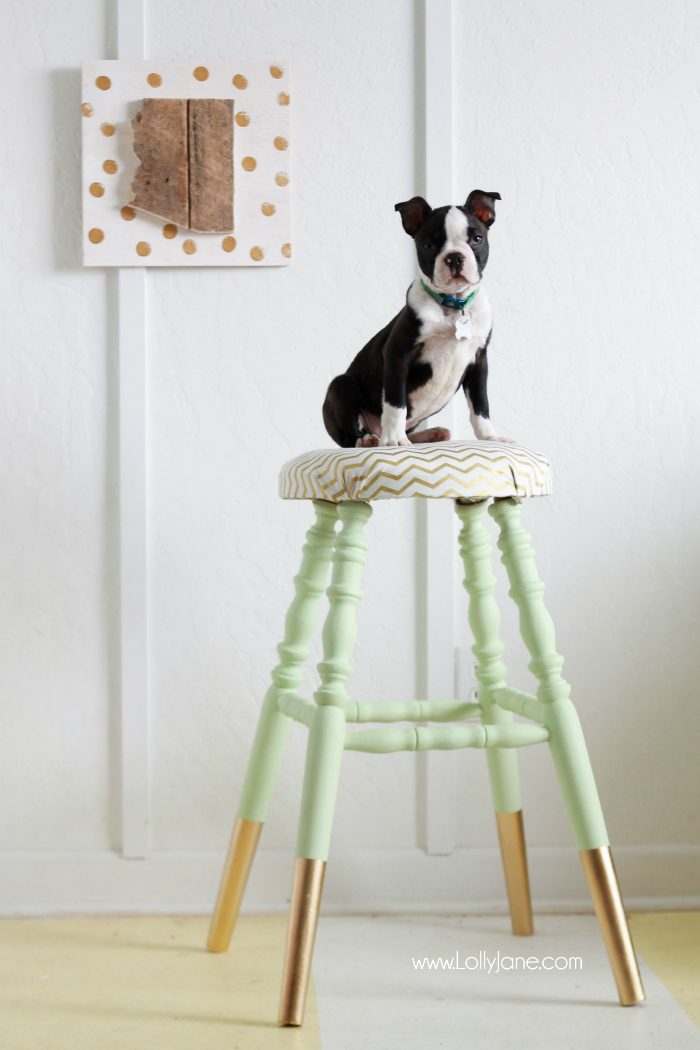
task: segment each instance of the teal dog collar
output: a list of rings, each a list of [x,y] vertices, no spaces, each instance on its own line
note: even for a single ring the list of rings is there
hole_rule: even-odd
[[[437,302],[446,308],[464,311],[469,304],[476,296],[479,290],[478,288],[463,299],[455,297],[445,293],[440,293],[433,291],[421,278],[421,284],[425,291]]]

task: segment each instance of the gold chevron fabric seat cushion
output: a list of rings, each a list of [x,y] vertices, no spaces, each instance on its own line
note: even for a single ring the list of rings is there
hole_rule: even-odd
[[[285,499],[316,499],[334,502],[351,501],[367,501],[418,496],[432,498],[457,498],[473,502],[494,498],[511,497],[522,498],[545,495],[551,493],[551,466],[545,457],[517,445],[498,441],[455,440],[447,442],[376,448],[326,449],[307,452],[286,463],[280,472],[280,496]]]

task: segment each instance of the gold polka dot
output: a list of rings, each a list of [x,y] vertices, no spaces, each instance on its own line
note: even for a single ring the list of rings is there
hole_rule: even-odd
[[[284,106],[289,105],[290,97],[288,93],[284,92],[280,92],[277,97],[277,101],[279,105]]]
[[[209,76],[209,72],[207,68],[203,66],[198,66],[193,70],[193,74],[194,78],[201,82],[206,81]]]
[[[81,106],[81,112],[83,116],[88,117],[92,116],[94,112],[94,108],[88,103],[83,103]]]
[[[113,160],[109,159],[103,162],[103,170],[108,174],[115,174],[118,169],[118,164]]]
[[[88,238],[92,244],[98,244],[102,242],[104,238],[104,232],[99,228],[91,228],[88,233]]]
[[[271,216],[275,214],[276,209],[274,204],[268,202],[264,202],[261,206],[261,210],[264,216]]]
[[[271,76],[276,79],[280,79],[284,74],[284,72],[282,68],[273,64],[269,69]]]
[[[107,137],[112,137],[115,133],[115,127],[110,123],[105,122],[101,124],[100,129],[103,135]]]
[[[101,75],[96,78],[95,83],[98,88],[104,91],[108,90],[111,86],[111,79],[107,76]]]
[[[242,166],[246,171],[250,172],[256,169],[257,163],[256,159],[251,156],[245,156],[242,161]]]
[[[160,74],[156,73],[149,73],[146,79],[148,83],[151,87],[160,87],[162,83],[162,78]]]
[[[289,175],[285,172],[278,172],[275,177],[275,181],[277,185],[282,186],[288,185],[289,181]]]
[[[287,258],[291,257],[291,243],[284,243],[281,248],[281,252],[283,256]]]
[[[235,120],[239,127],[247,127],[250,122],[250,118],[248,114],[244,112],[240,112],[236,114]]]
[[[91,195],[97,198],[102,197],[104,193],[104,188],[101,183],[97,182],[93,182],[89,187],[89,191]]]
[[[250,253],[251,258],[255,261],[259,261],[263,259],[264,255],[263,249],[259,246],[255,246],[251,248]]]
[[[182,245],[183,250],[186,254],[191,255],[195,253],[197,249],[196,243],[190,239],[186,239]]]
[[[166,239],[173,239],[177,234],[177,225],[170,223],[163,225],[162,231],[163,235]]]
[[[227,252],[230,252],[234,250],[236,246],[236,241],[235,237],[231,236],[227,236],[223,238],[221,245],[222,249]]]
[[[276,136],[273,142],[274,145],[277,150],[282,151],[286,150],[288,147],[288,143],[287,139],[282,136]]]
[[[248,85],[248,81],[246,77],[242,74],[237,74],[233,76],[232,81],[233,84],[237,89],[242,90],[246,89]]]
[[[138,255],[144,257],[149,255],[151,251],[150,243],[143,241],[139,241],[136,246],[136,251]]]
[[[121,208],[120,213],[123,219],[127,221],[131,221],[136,217],[136,213],[134,209],[127,205]]]

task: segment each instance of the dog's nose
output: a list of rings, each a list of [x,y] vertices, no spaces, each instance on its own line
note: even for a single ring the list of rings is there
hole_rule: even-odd
[[[460,274],[465,257],[460,252],[455,252],[448,254],[445,258],[445,262],[453,275],[456,276]]]

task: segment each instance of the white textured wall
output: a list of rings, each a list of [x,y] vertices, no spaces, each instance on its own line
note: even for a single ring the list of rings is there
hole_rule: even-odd
[[[414,66],[411,5],[395,0],[380,7],[365,0],[358,4],[210,3],[208,19],[192,23],[186,49],[182,21],[189,4],[149,3],[149,51],[153,54],[225,54],[227,38],[237,53],[265,54],[291,62],[292,89],[293,266],[278,270],[152,272],[150,276],[153,597],[154,841],[159,848],[218,848],[227,836],[243,773],[242,763],[268,679],[299,559],[303,533],[314,518],[309,506],[280,504],[275,483],[280,464],[299,451],[328,444],[320,413],[326,385],[401,302],[412,272],[392,203],[412,193],[414,164],[413,103]],[[369,530],[372,546],[354,685],[359,697],[415,690],[413,660],[395,659],[403,638],[413,638],[413,514],[399,504],[377,514]],[[412,845],[413,763],[408,755],[391,764],[363,755],[342,782],[335,843]],[[304,732],[295,733],[280,792],[266,829],[265,845],[294,846]],[[377,819],[380,799],[386,801],[385,821]]]
[[[84,57],[113,56],[113,7],[77,0],[58,9],[39,2],[4,5],[0,146],[3,222],[2,474],[0,824],[6,907],[196,907],[210,901],[310,510],[276,499],[277,466],[299,450],[327,443],[319,414],[326,383],[399,304],[413,268],[392,204],[416,191],[416,76],[415,7],[401,0],[386,2],[148,2],[147,55],[205,59],[250,53],[288,60],[292,65],[293,263],[287,270],[153,270],[148,275],[152,858],[144,863],[118,861],[118,656],[116,630],[116,292],[113,274],[79,268],[79,64]],[[569,673],[580,704],[614,840],[628,846],[629,892],[639,898],[689,896],[697,826],[691,801],[698,733],[693,687],[697,677],[698,498],[696,476],[698,166],[697,15],[691,3],[529,3],[494,3],[487,17],[463,17],[470,4],[457,3],[457,171],[466,191],[476,185],[502,192],[487,281],[496,316],[492,369],[493,412],[500,428],[552,456],[557,479],[556,497],[527,509]],[[352,907],[379,901],[503,903],[483,755],[465,754],[455,807],[461,848],[452,858],[425,859],[416,851],[414,758],[349,755],[344,767],[328,886],[329,902]],[[415,533],[412,507],[401,503],[376,509],[353,687],[357,699],[414,694]],[[522,755],[529,836],[538,898],[579,898],[574,852],[545,752]],[[303,756],[303,730],[295,730],[264,838],[252,903],[281,904],[288,889]],[[529,685],[521,653],[512,662],[514,685]],[[507,616],[507,641],[514,641],[514,616]]]
[[[0,170],[3,243],[0,262],[3,332],[0,355],[2,508],[0,531],[0,636],[2,728],[0,742],[0,844],[5,850],[102,849],[109,845],[110,709],[110,546],[116,539],[107,508],[114,453],[109,438],[114,392],[108,361],[110,319],[105,273],[81,271],[79,206],[80,148],[78,63],[83,54],[101,53],[105,46],[105,17],[101,4],[71,4],[73,18],[67,19],[65,5],[5,3],[2,9],[0,80]]]
[[[222,850],[228,837],[252,734],[290,597],[304,533],[314,518],[308,505],[282,505],[277,496],[277,469],[290,455],[327,442],[320,411],[327,383],[401,302],[413,269],[392,204],[414,192],[414,12],[399,0],[381,6],[365,2],[330,7],[308,3],[209,3],[194,15],[191,3],[147,3],[147,54],[193,58],[255,55],[290,62],[295,115],[292,138],[294,265],[281,269],[150,271],[148,278],[152,845],[156,851]],[[0,786],[11,803],[0,808],[0,846],[12,862],[25,850],[50,857],[118,848],[118,691],[116,479],[116,284],[113,273],[82,270],[79,263],[80,62],[114,52],[114,6],[83,2],[53,13],[42,3],[8,6],[1,67],[4,85],[1,132],[4,222],[3,287],[7,320],[3,373],[3,624],[3,731],[0,737]],[[357,698],[414,693],[414,520],[410,508],[398,505],[379,514],[369,529],[372,545],[354,685]],[[357,755],[340,794],[337,843],[413,846],[414,765],[409,755],[389,764]],[[292,848],[300,793],[304,734],[295,730],[264,846]],[[13,868],[18,898],[40,907],[41,875],[35,892]]]
[[[526,508],[567,674],[586,729],[612,841],[629,846],[698,843],[698,622],[700,610],[700,487],[698,483],[700,364],[698,327],[700,130],[698,55],[700,8],[689,0],[593,0],[562,4],[552,0],[491,3],[488,17],[462,23],[457,41],[457,98],[467,102],[458,137],[457,170],[467,192],[473,186],[501,191],[487,275],[495,322],[491,357],[491,410],[498,429],[550,455],[555,469],[555,498]],[[551,769],[532,749],[523,755],[528,836],[534,845],[555,846],[567,842],[568,830]],[[512,615],[507,636],[517,685],[529,685]],[[465,811],[461,838],[465,843],[491,833],[471,811]]]

